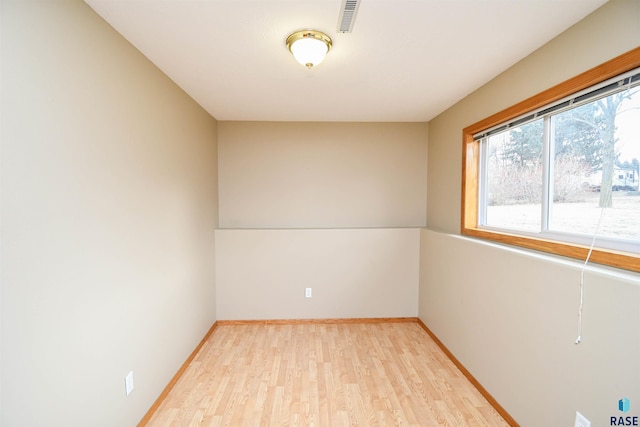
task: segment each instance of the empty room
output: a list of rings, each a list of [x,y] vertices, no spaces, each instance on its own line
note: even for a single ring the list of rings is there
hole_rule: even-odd
[[[0,0],[1,38],[0,245],[0,427],[243,426],[599,426],[640,425],[640,0],[251,0]]]

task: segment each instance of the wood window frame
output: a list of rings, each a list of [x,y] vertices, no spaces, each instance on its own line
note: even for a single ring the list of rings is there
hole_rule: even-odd
[[[640,47],[636,48],[531,97],[523,101],[463,129],[462,180],[461,221],[461,234],[469,236],[583,260],[587,258],[589,251],[588,246],[527,236],[509,232],[497,232],[479,228],[478,219],[480,156],[480,140],[474,141],[473,135],[585,89],[633,69],[640,67]],[[589,261],[632,271],[640,272],[640,255],[636,254],[599,248],[595,245]]]

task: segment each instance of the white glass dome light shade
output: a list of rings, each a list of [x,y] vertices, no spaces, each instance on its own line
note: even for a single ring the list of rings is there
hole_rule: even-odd
[[[296,60],[301,64],[310,69],[315,66],[321,63],[331,47],[332,43],[331,39],[326,34],[313,30],[303,30],[291,34],[287,39],[287,45]]]
[[[319,64],[322,62],[328,51],[328,47],[323,41],[312,38],[305,38],[295,41],[291,46],[291,51],[297,61],[301,64],[309,68]]]

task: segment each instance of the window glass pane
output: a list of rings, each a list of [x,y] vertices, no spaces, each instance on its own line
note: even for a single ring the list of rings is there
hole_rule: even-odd
[[[534,232],[539,232],[541,225],[541,213],[543,162],[542,158],[543,148],[543,121],[540,119],[511,129],[507,131],[488,137],[486,141],[487,147],[485,184],[486,204],[486,214],[484,224],[487,226]]]
[[[640,240],[640,194],[639,190],[640,158],[640,88],[636,87],[609,96],[551,117],[553,156],[552,202],[550,211],[549,230],[592,235],[596,231],[602,207],[606,208],[597,236]]]

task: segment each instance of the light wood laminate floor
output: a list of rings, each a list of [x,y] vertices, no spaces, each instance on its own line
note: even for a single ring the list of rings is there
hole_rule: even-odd
[[[350,426],[507,426],[506,422],[454,365],[424,330],[415,322],[400,323],[276,324],[224,325],[216,328],[149,422],[148,426],[309,426],[327,427]]]

